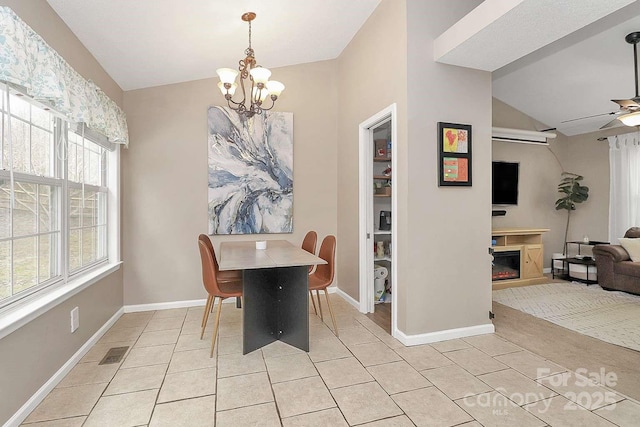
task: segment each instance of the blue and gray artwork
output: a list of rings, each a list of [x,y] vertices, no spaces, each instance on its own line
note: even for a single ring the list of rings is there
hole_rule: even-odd
[[[249,119],[243,117],[227,107],[208,107],[208,200],[209,234],[242,234],[291,233],[293,229],[293,114],[281,112],[264,112]]]

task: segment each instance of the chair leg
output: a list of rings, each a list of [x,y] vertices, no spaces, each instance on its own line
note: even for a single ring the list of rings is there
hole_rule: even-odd
[[[336,337],[339,337],[337,325],[334,314],[332,310],[331,304],[329,299],[329,295],[327,290],[325,287],[324,291],[327,303],[332,321],[334,328],[334,330]]]
[[[214,357],[213,356],[216,340],[218,333],[219,324],[220,318],[223,299],[220,296],[214,326],[214,328],[210,357]]]
[[[325,320],[323,318],[323,314],[321,305],[321,301],[319,291],[320,290],[316,290],[316,296],[319,309],[320,313],[321,320]]]
[[[310,289],[309,292],[311,299],[315,314],[317,316],[318,314],[315,301],[313,295],[313,293]]]
[[[214,303],[215,302],[215,298],[213,295],[209,294],[205,307],[202,323],[201,330],[201,335],[200,339],[202,339],[204,335],[211,307]]]

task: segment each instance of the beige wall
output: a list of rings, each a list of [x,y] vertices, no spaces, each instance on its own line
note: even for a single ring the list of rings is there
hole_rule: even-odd
[[[202,285],[200,260],[196,244],[198,234],[207,232],[207,107],[226,103],[217,87],[217,78],[125,92],[124,100],[125,111],[128,117],[131,146],[122,152],[123,217],[122,221],[125,294],[125,304],[141,304],[201,299],[207,296]],[[273,76],[285,84],[286,88],[276,106],[276,111],[294,112],[294,230],[292,234],[259,236],[268,239],[286,239],[300,244],[307,230],[316,229],[320,238],[337,232],[336,201],[337,94],[335,60],[272,69]],[[212,236],[217,249],[221,241],[256,239],[257,235]]]
[[[53,374],[122,306],[123,298],[122,272],[119,271],[88,288],[0,340],[0,377],[3,384],[0,388],[0,424],[2,424],[18,410]],[[93,80],[109,97],[122,106],[122,91],[51,8],[45,0],[3,0],[0,4],[11,7],[17,15],[45,39],[47,43],[65,58],[70,65],[84,77]],[[81,327],[73,335],[69,331],[69,314],[71,309],[77,306],[80,310]],[[10,389],[4,385],[13,384]]]
[[[399,171],[406,170],[406,100],[407,96],[406,71],[406,0],[383,0],[337,59],[339,97],[337,174],[339,185],[337,194],[338,212],[338,255],[337,264],[340,277],[339,288],[358,301],[359,297],[359,124],[393,103],[397,104],[397,129],[398,141],[393,141],[397,146]],[[398,205],[406,204],[406,177],[394,171],[398,192]],[[404,227],[403,215],[407,212],[401,211],[392,215],[401,231]],[[399,313],[404,312],[403,301],[399,300]]]
[[[417,334],[491,323],[488,316],[491,304],[490,258],[487,250],[490,245],[491,143],[491,73],[435,63],[433,59],[433,39],[479,4],[479,1],[435,2],[407,0],[408,29],[408,126],[406,198],[407,220],[406,232],[398,237],[406,241],[406,251],[400,255],[403,284],[407,289],[405,334]],[[438,187],[437,148],[437,125],[439,121],[470,124],[473,128],[472,136],[473,172],[472,187]]]
[[[122,271],[118,270],[107,277],[53,308],[19,329],[0,340],[0,376],[1,380],[0,393],[0,425],[4,424],[11,416],[77,352],[95,333],[100,328],[122,307]],[[80,315],[80,327],[74,333],[70,333],[70,311],[75,307],[79,307]]]
[[[498,206],[494,208],[506,210],[506,215],[492,218],[492,227],[512,227],[547,228],[551,230],[543,235],[544,253],[544,266],[551,268],[551,258],[553,253],[562,253],[564,249],[564,236],[567,214],[565,210],[559,211],[555,210],[555,201],[560,197],[556,187],[560,181],[562,170],[577,173],[567,160],[568,146],[568,138],[557,131],[557,138],[548,140],[550,146],[545,146],[494,141],[492,156],[494,160],[520,163],[518,206]],[[541,130],[549,127],[537,121],[497,99],[493,98],[493,126],[527,130]]]

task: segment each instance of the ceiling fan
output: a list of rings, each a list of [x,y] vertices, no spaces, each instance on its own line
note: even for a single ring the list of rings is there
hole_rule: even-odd
[[[640,126],[640,97],[639,92],[638,69],[637,45],[640,40],[640,32],[632,32],[625,37],[626,42],[633,45],[634,59],[635,91],[635,96],[629,99],[615,100],[611,100],[620,106],[619,110],[607,113],[599,114],[563,121],[560,123],[567,123],[579,120],[609,115],[612,116],[619,116],[602,126],[600,129],[610,128],[622,124],[629,126]]]

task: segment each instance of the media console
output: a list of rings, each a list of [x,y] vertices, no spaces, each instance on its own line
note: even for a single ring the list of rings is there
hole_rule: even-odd
[[[544,283],[548,280],[543,275],[543,253],[542,234],[550,230],[541,228],[534,229],[526,228],[497,228],[492,230],[492,239],[496,243],[492,245],[493,253],[492,282],[494,290],[512,287]]]

